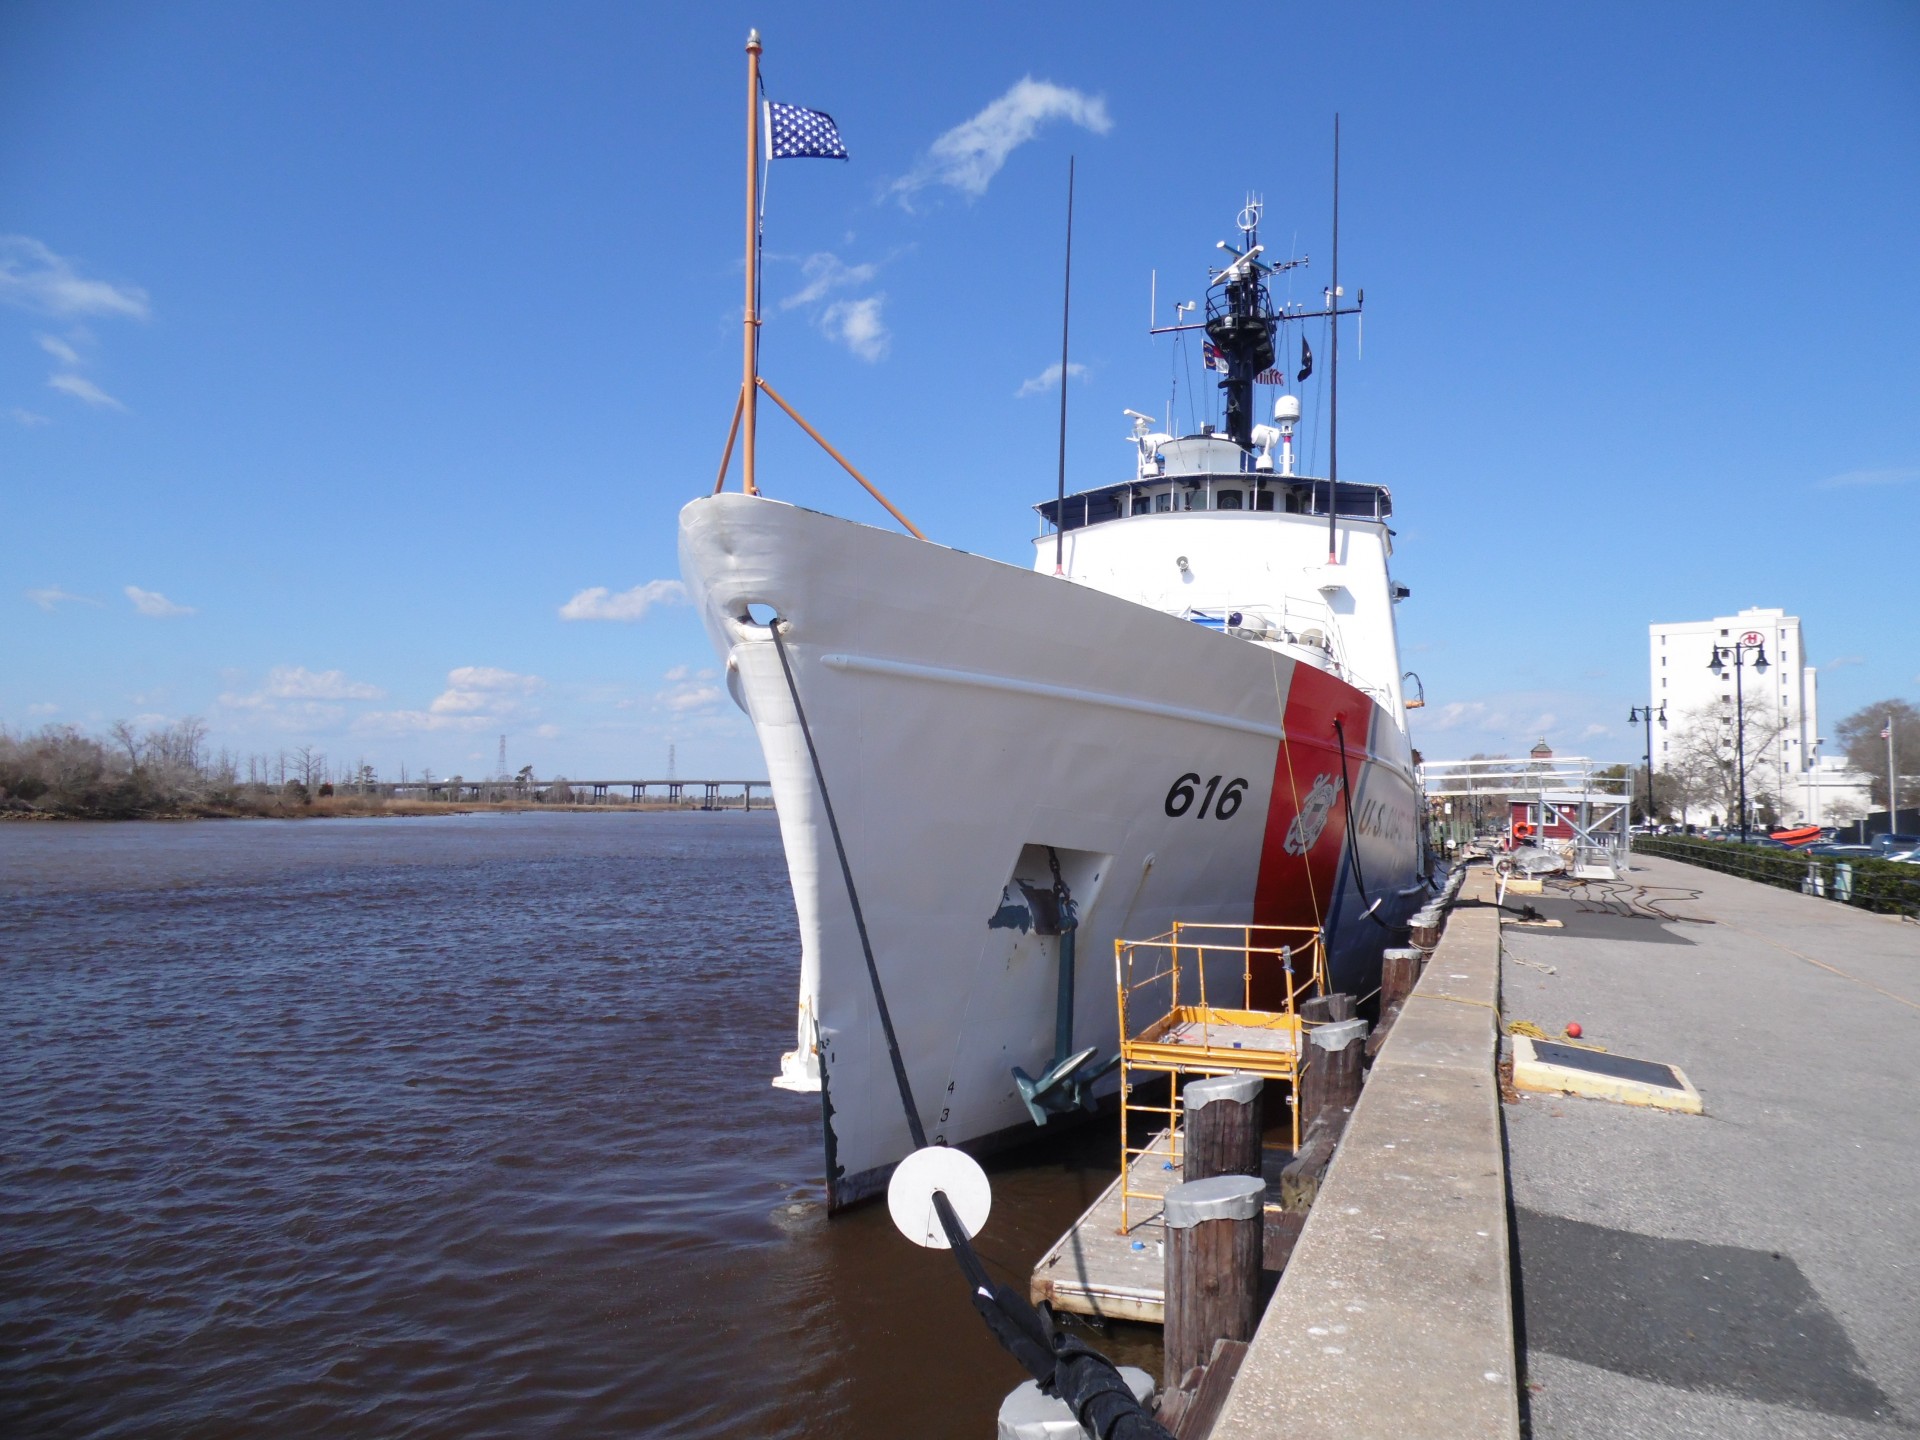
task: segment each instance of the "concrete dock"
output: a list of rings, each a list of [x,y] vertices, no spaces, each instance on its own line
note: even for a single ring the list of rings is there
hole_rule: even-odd
[[[1562,928],[1504,925],[1503,1001],[1509,1021],[1532,1020],[1552,1034],[1572,1020],[1608,1050],[1680,1065],[1705,1097],[1704,1117],[1530,1093],[1505,1107],[1518,1271],[1520,1338],[1531,1434],[1544,1440],[1717,1436],[1858,1437],[1910,1434],[1920,1419],[1920,926],[1675,862],[1636,856],[1625,883],[1567,894],[1553,887],[1532,903]],[[1648,903],[1677,920],[1649,918]]]
[[[1516,1437],[1520,1422],[1505,1183],[1496,1074],[1499,932],[1488,873],[1472,875],[1420,980],[1385,1040],[1295,1248],[1211,1434],[1212,1440],[1253,1440],[1263,1437],[1405,1440]]]

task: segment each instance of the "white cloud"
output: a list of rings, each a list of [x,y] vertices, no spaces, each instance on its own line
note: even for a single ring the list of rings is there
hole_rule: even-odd
[[[70,344],[56,336],[41,334],[36,337],[41,347],[63,365],[70,367],[80,367],[84,362],[77,350]]]
[[[353,723],[354,731],[386,734],[447,731],[472,733],[492,728],[495,717],[484,715],[448,715],[416,710],[368,712]]]
[[[1611,727],[1598,723],[1591,723],[1582,730],[1581,739],[1588,739],[1611,734]]]
[[[53,611],[62,603],[75,603],[98,606],[102,603],[92,598],[65,591],[57,586],[27,590],[24,597],[44,611]]]
[[[807,256],[800,264],[806,282],[802,288],[780,301],[780,309],[785,310],[816,303],[833,290],[866,284],[874,278],[880,267],[874,263],[847,265],[830,252],[820,252]]]
[[[1057,362],[1047,366],[1040,374],[1023,381],[1015,394],[1015,398],[1025,398],[1035,394],[1050,391],[1060,383],[1061,367]],[[1069,377],[1084,379],[1087,373],[1085,365],[1071,361],[1065,369]]]
[[[36,702],[27,707],[29,715],[40,717],[48,716],[57,713],[60,707],[56,703],[46,702]]]
[[[1834,658],[1817,667],[1823,673],[1838,669],[1864,664],[1864,657],[1857,655],[1845,655]]]
[[[1920,480],[1920,467],[1895,467],[1891,468],[1863,469],[1846,472],[1825,478],[1818,482],[1819,488],[1846,488],[1901,485]]]
[[[1435,712],[1422,720],[1421,729],[1443,731],[1458,728],[1464,725],[1492,722],[1497,726],[1504,723],[1505,716],[1491,715],[1487,706],[1482,701],[1450,702],[1443,705]]]
[[[907,206],[918,191],[932,184],[944,184],[973,199],[983,194],[1012,151],[1033,138],[1045,123],[1063,119],[1097,134],[1105,135],[1113,126],[1103,99],[1026,76],[973,117],[939,136],[910,172],[896,181],[890,189]]]
[[[382,698],[385,692],[370,683],[352,681],[339,669],[315,672],[300,666],[278,666],[269,671],[263,694],[275,698],[333,700],[369,700]]]
[[[124,586],[124,593],[142,615],[157,618],[164,618],[196,614],[194,607],[177,604],[159,592],[145,590],[133,585]]]
[[[878,295],[834,302],[824,309],[819,318],[820,327],[831,337],[845,344],[858,357],[873,363],[883,358],[890,347],[890,333],[881,316],[885,295]]]
[[[669,710],[678,713],[702,709],[716,705],[725,698],[723,691],[709,683],[682,686],[659,696],[660,704]]]
[[[39,241],[20,235],[0,236],[0,302],[55,315],[117,315],[145,320],[150,313],[147,293],[139,288],[86,278],[79,274],[71,260],[61,257]]]
[[[70,373],[56,373],[47,382],[49,388],[62,392],[98,408],[126,409],[124,404],[84,377]]]
[[[643,583],[626,591],[615,593],[604,587],[593,587],[579,591],[559,609],[559,617],[565,620],[595,620],[636,622],[644,618],[654,605],[685,604],[688,598],[684,584],[678,580],[660,579]]]
[[[663,678],[670,682],[678,682],[686,679],[692,672],[689,666],[682,664],[673,667],[666,672]]]
[[[545,683],[541,678],[490,667],[458,667],[448,672],[448,688],[430,704],[430,712],[437,715],[470,715],[482,713],[495,714],[517,708],[517,698],[542,688]]]
[[[12,407],[9,412],[9,418],[19,425],[30,428],[41,426],[50,423],[49,417],[20,407]]]

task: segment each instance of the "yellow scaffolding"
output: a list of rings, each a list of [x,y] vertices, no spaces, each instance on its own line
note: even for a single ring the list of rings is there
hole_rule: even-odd
[[[1129,1201],[1135,1197],[1159,1200],[1160,1191],[1135,1188],[1135,1163],[1182,1164],[1181,1075],[1253,1074],[1289,1083],[1293,1148],[1300,1147],[1298,1080],[1304,1059],[1305,1025],[1297,1011],[1300,1001],[1329,993],[1322,933],[1313,927],[1175,923],[1170,931],[1147,941],[1115,940],[1120,1047],[1121,1200],[1122,1234],[1131,1229]],[[1208,998],[1208,969],[1214,969],[1216,994],[1223,978],[1217,972],[1238,960],[1237,1005],[1215,1006]],[[1144,1104],[1133,1100],[1137,1072],[1168,1076],[1169,1092],[1165,1106]],[[1280,1010],[1253,1009],[1256,967],[1279,983],[1262,987],[1263,992],[1277,991],[1284,1004]],[[1165,1117],[1165,1126],[1142,1145],[1133,1145],[1134,1111]],[[1158,1133],[1166,1135],[1166,1146],[1156,1149]]]

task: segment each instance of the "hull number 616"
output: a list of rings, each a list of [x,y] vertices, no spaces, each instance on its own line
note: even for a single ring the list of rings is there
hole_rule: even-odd
[[[1234,778],[1221,789],[1222,775],[1216,775],[1204,781],[1197,772],[1187,772],[1177,779],[1167,794],[1164,806],[1166,815],[1173,818],[1185,816],[1194,806],[1197,795],[1199,800],[1196,818],[1206,819],[1211,808],[1214,819],[1229,820],[1240,808],[1248,782],[1246,778]],[[1196,789],[1204,783],[1204,793]]]

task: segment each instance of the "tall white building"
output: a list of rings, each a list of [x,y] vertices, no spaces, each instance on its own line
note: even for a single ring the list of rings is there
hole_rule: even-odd
[[[1772,793],[1786,819],[1812,821],[1818,818],[1821,787],[1814,775],[1819,744],[1816,670],[1806,663],[1800,620],[1779,609],[1752,608],[1733,616],[1650,626],[1650,696],[1655,707],[1665,703],[1668,728],[1655,730],[1653,741],[1655,769],[1669,769],[1691,727],[1710,724],[1722,735],[1727,754],[1732,754],[1737,684],[1749,718],[1749,740],[1756,728],[1769,735],[1777,725],[1780,732],[1750,769],[1749,790]],[[1714,648],[1756,643],[1763,645],[1769,668],[1757,672],[1752,651],[1744,654],[1738,678],[1730,655],[1717,674],[1710,668]]]

